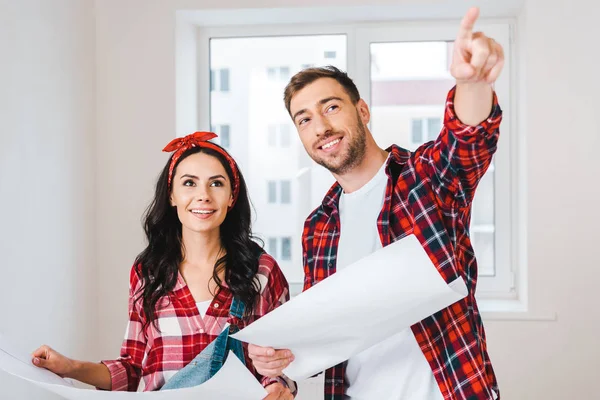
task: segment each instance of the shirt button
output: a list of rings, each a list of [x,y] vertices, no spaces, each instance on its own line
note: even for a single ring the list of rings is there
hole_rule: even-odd
[[[219,306],[219,304],[218,303],[214,303],[214,308],[218,308]]]
[[[204,333],[204,330],[202,328],[198,328],[197,332],[202,333]]]

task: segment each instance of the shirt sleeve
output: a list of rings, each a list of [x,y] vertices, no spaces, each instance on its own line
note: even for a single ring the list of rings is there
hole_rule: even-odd
[[[436,140],[423,144],[413,154],[415,164],[417,171],[428,177],[439,202],[443,205],[452,208],[461,208],[470,205],[473,199],[476,187],[492,162],[492,157],[496,150],[499,134],[499,128],[502,118],[502,112],[499,106],[497,97],[494,92],[492,110],[488,118],[476,126],[465,125],[458,119],[454,107],[454,98],[457,87],[453,87],[448,94],[446,102],[444,122],[441,132]]]
[[[248,323],[252,322],[272,311],[290,299],[289,286],[287,281],[283,273],[275,260],[269,255],[265,253],[259,258],[259,269],[257,275],[261,290],[260,296],[255,307],[253,315]],[[296,382],[284,375],[274,378],[265,377],[256,372],[255,374],[264,387],[274,383],[279,382],[288,387],[295,397],[297,390]]]
[[[105,360],[101,362],[108,367],[111,377],[111,391],[137,391],[141,377],[142,369],[142,363],[146,348],[147,341],[143,326],[145,321],[143,318],[139,301],[134,301],[141,284],[137,273],[137,269],[133,267],[130,274],[129,297],[129,319],[119,358],[115,360]]]

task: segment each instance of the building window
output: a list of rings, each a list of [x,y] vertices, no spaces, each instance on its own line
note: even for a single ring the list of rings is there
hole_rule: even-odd
[[[217,142],[219,144],[223,147],[227,149],[231,147],[230,128],[230,124],[219,124],[211,126],[211,131],[218,135]]]
[[[287,204],[291,204],[292,197],[291,194],[291,180],[284,180],[280,181],[268,180],[267,183],[267,189],[268,203],[275,204],[273,203]],[[279,199],[277,196],[278,190],[279,186]]]
[[[267,76],[270,81],[279,81],[287,83],[291,76],[291,72],[289,66],[279,66],[277,67],[267,67]]]
[[[423,121],[420,117],[416,119],[411,119],[412,125],[411,134],[412,142],[415,143],[422,143],[423,141]]]
[[[288,261],[292,259],[291,245],[291,237],[283,237],[281,241],[281,260],[286,261]]]
[[[274,181],[269,181],[267,182],[268,186],[268,203],[276,203],[277,201],[277,183]]]
[[[336,57],[336,51],[325,51],[324,54],[324,58],[327,59],[335,59]]]
[[[290,204],[291,202],[291,182],[288,180],[280,182],[281,186],[281,203],[284,204]]]
[[[421,144],[433,140],[435,140],[440,133],[442,127],[442,123],[441,118],[413,118],[411,121],[411,136],[413,144]]]
[[[228,68],[222,68],[220,69],[210,70],[210,90],[213,91],[228,92],[230,89],[230,72]]]
[[[271,256],[275,258],[279,257],[278,256],[277,245],[277,239],[275,238],[269,238],[268,241],[268,251]]]
[[[220,134],[221,141],[221,145],[225,148],[229,148],[230,146],[230,125],[221,125]]]

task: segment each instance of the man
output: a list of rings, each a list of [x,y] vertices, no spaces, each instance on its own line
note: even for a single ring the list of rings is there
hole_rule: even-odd
[[[451,70],[457,84],[448,95],[443,129],[436,141],[424,144],[412,153],[395,145],[386,150],[379,148],[367,126],[370,116],[368,107],[347,75],[332,67],[306,69],[293,77],[285,90],[285,102],[305,149],[312,158],[331,172],[337,181],[326,195],[322,203],[305,221],[303,236],[305,290],[347,265],[409,234],[416,236],[447,283],[461,276],[468,288],[467,297],[325,372],[325,399],[391,399],[395,400],[486,399],[500,398],[497,383],[487,351],[484,330],[475,298],[477,267],[468,232],[472,200],[477,185],[490,164],[497,145],[501,112],[491,86],[500,74],[504,60],[502,47],[482,33],[472,31],[479,12],[475,8],[468,11],[461,24],[455,44]],[[294,357],[287,349],[278,350],[250,345],[249,351],[257,371],[266,376],[278,376]],[[369,315],[356,315],[367,323]]]

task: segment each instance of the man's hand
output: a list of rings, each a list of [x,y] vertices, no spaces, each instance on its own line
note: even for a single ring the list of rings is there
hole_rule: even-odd
[[[290,350],[284,349],[278,350],[268,347],[262,347],[250,344],[249,344],[248,349],[249,357],[250,357],[257,372],[263,376],[274,378],[282,375],[282,371],[294,360],[294,357]]]
[[[490,84],[496,81],[504,65],[504,54],[502,46],[481,32],[473,32],[473,28],[479,16],[479,9],[475,7],[469,10],[461,22],[457,37],[454,44],[454,52],[450,71],[452,75],[458,83],[474,83],[485,82]]]
[[[264,389],[270,394],[262,400],[293,400],[294,398],[290,390],[281,383],[272,383]]]

